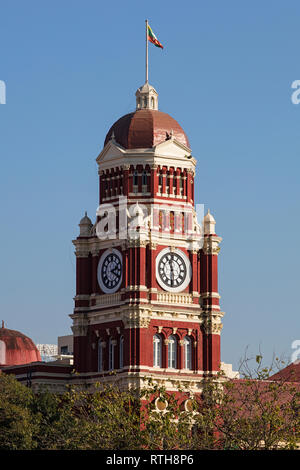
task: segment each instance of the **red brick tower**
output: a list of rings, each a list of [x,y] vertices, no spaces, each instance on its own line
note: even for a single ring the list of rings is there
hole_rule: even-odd
[[[192,156],[187,136],[179,124],[169,115],[158,110],[158,95],[154,88],[147,83],[136,91],[136,111],[120,118],[111,128],[106,137],[103,149],[98,157],[100,191],[97,218],[94,226],[86,214],[80,223],[80,236],[73,242],[76,248],[77,272],[75,307],[72,315],[74,339],[74,367],[79,373],[78,379],[90,382],[112,380],[111,371],[115,371],[117,377],[125,386],[131,383],[141,385],[147,376],[163,381],[169,390],[174,389],[175,381],[182,380],[190,384],[195,391],[200,390],[203,376],[218,372],[220,364],[220,333],[222,328],[218,289],[218,256],[220,239],[215,233],[215,221],[210,212],[198,222],[194,200],[194,180],[196,161]]]

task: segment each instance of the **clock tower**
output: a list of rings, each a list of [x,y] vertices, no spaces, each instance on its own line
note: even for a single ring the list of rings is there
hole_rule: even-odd
[[[121,386],[143,386],[147,378],[163,382],[168,390],[176,390],[178,380],[188,384],[195,392],[200,391],[204,376],[216,374],[220,366],[220,333],[222,328],[218,289],[218,258],[220,238],[215,234],[215,221],[209,210],[205,216],[195,205],[194,181],[196,161],[192,156],[188,137],[177,121],[167,114],[158,110],[158,93],[147,81],[136,93],[136,110],[122,117],[113,124],[106,136],[103,148],[97,159],[99,176],[99,206],[94,224],[86,214],[80,222],[80,234],[74,242],[76,253],[76,286],[75,307],[72,315],[74,340],[74,367],[78,373],[76,381],[90,383],[117,380]]]

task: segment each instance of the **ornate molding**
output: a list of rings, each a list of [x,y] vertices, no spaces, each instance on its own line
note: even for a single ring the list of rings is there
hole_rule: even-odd
[[[74,337],[83,336],[87,336],[88,326],[85,322],[83,323],[84,322],[75,324],[71,327]]]
[[[214,255],[218,255],[220,249],[219,245],[222,239],[223,238],[215,236],[211,236],[209,237],[204,237],[203,251],[205,254]]]
[[[223,325],[221,321],[222,316],[223,317],[224,313],[219,311],[214,311],[212,312],[206,312],[202,315],[203,319],[202,327],[206,335],[207,334],[220,334],[223,327]]]
[[[72,299],[75,301],[89,301],[90,299],[90,295],[83,294],[79,294],[77,295]]]
[[[146,247],[147,246],[149,242],[148,240],[144,240],[139,238],[135,239],[129,240],[127,242],[127,248],[144,247]]]
[[[144,314],[143,316],[142,311],[138,310],[139,311],[133,311],[127,312],[123,315],[123,319],[124,327],[127,328],[148,328],[151,320],[150,316]]]

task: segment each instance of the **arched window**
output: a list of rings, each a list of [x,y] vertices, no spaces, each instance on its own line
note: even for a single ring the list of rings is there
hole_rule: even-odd
[[[152,97],[151,100],[151,106],[153,110],[155,106],[155,104],[154,97]]]
[[[162,338],[160,335],[156,334],[153,338],[153,366],[156,367],[162,367]]]
[[[144,170],[142,176],[142,185],[146,186],[147,184],[147,174],[146,170]]]
[[[98,372],[104,371],[103,370],[103,348],[102,341],[101,338],[98,342]]]
[[[170,194],[170,182],[171,176],[169,171],[168,170],[166,177],[166,190],[167,194]]]
[[[162,173],[159,173],[159,185],[162,186],[163,182],[163,178]]]
[[[110,338],[109,341],[109,370],[113,370],[114,368],[114,353],[115,341]]]
[[[183,172],[180,176],[180,188],[183,189],[183,180],[184,182],[183,177]]]
[[[138,185],[138,173],[136,169],[133,174],[133,185],[136,186]]]
[[[122,336],[120,337],[120,341],[119,358],[119,368],[122,369],[123,369],[124,365],[124,337]]]
[[[187,369],[192,369],[192,341],[190,337],[186,336],[184,339],[184,368]]]
[[[177,368],[177,340],[176,336],[172,335],[169,337],[168,350],[168,368]]]

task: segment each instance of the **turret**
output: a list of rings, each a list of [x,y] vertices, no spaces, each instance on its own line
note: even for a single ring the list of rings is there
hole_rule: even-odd
[[[88,237],[91,235],[92,223],[89,217],[87,216],[87,212],[85,212],[85,216],[81,219],[79,224],[80,230],[80,237]]]

